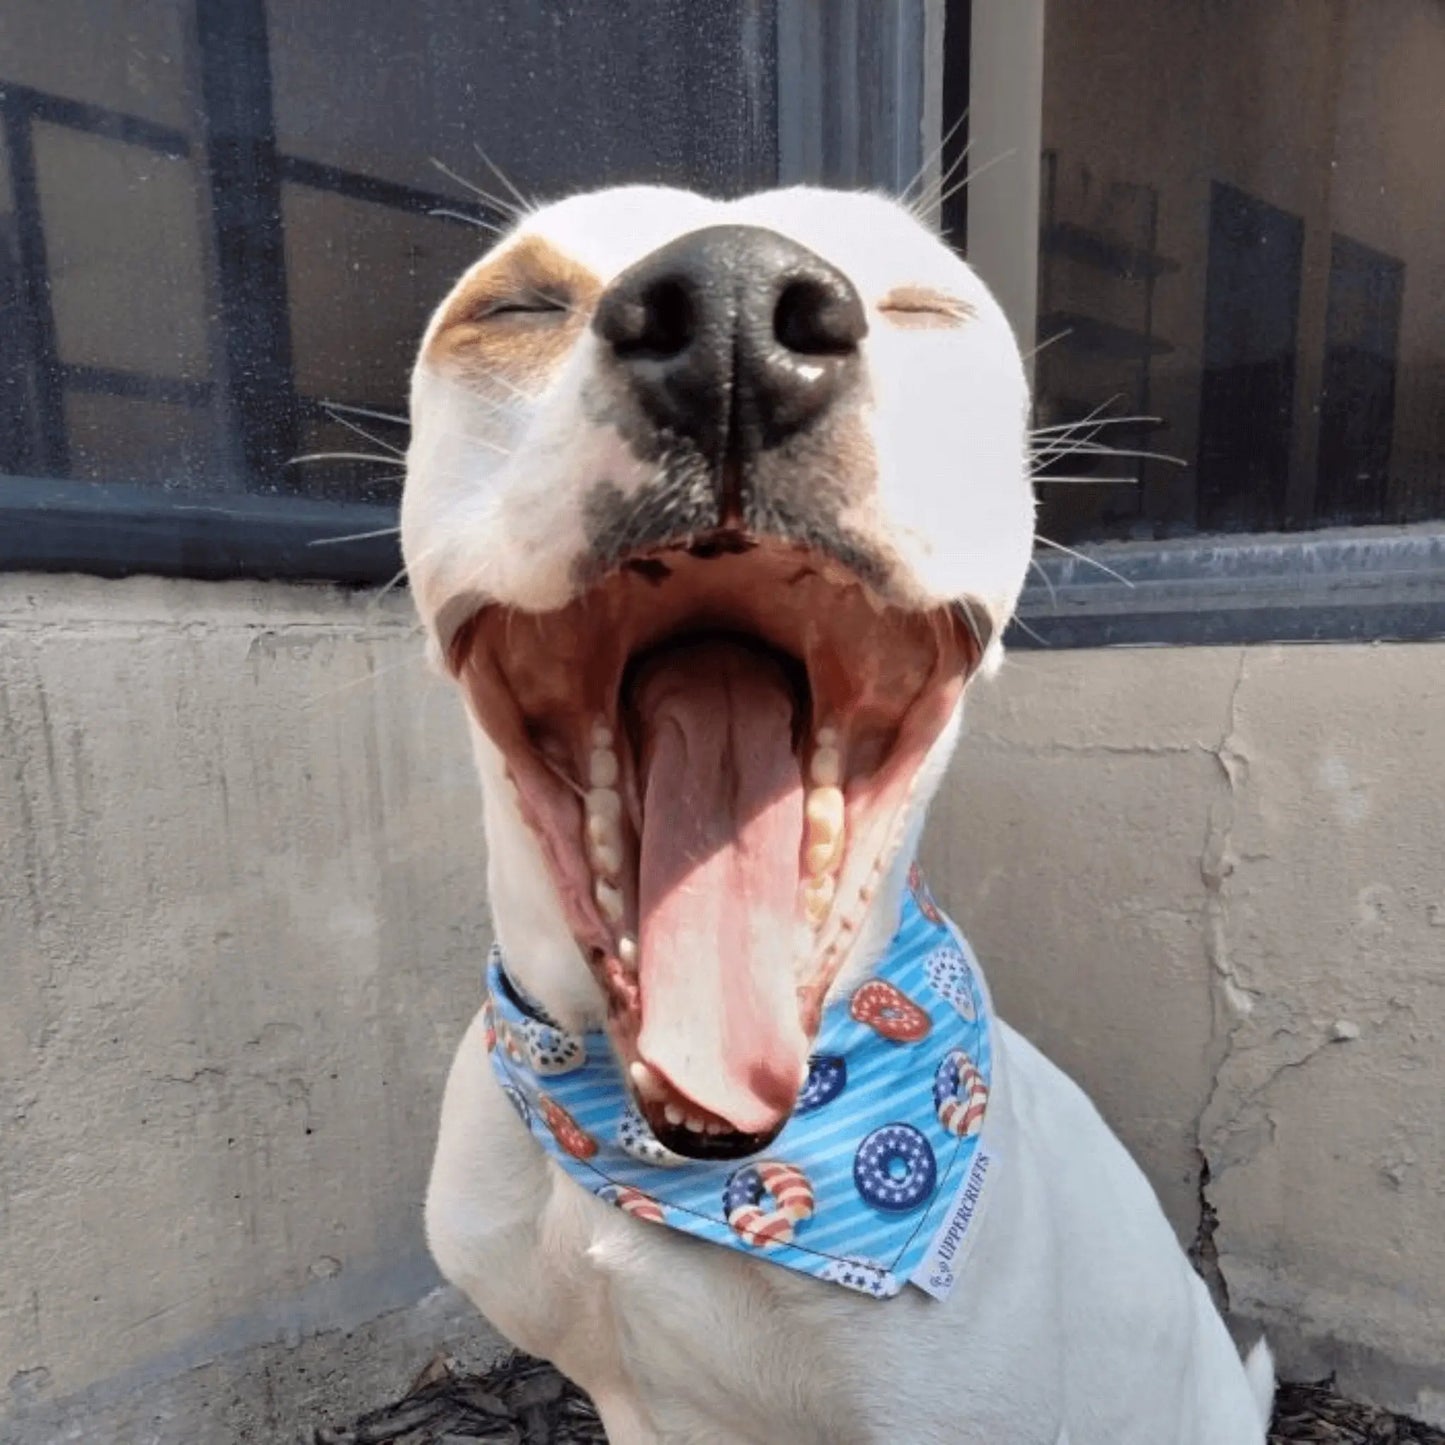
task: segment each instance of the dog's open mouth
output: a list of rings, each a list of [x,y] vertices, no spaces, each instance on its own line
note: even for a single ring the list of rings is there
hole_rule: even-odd
[[[486,607],[456,634],[450,658],[482,726],[503,751],[521,812],[540,843],[572,928],[607,993],[610,1034],[643,1114],[664,1146],[691,1157],[737,1157],[762,1148],[786,1123],[803,1082],[825,995],[849,951],[875,889],[899,850],[916,772],[953,712],[981,646],[972,625],[951,607],[913,612],[884,605],[851,572],[821,553],[729,534],[690,547],[631,558],[566,607],[539,615]]]

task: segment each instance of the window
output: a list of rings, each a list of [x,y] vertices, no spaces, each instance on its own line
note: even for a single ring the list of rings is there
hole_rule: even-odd
[[[1062,542],[1416,522],[1445,516],[1445,166],[1441,165],[1445,8],[1436,0],[1347,0],[1329,5],[1270,0],[1047,0],[1044,11],[1036,375],[1038,422],[1058,428],[1096,415],[1140,418],[1063,435],[1179,458],[1115,457],[1058,446],[1045,467],[1040,530]]]
[[[106,570],[384,575],[394,570],[395,539],[385,536],[322,552],[306,543],[391,524],[399,490],[408,370],[426,316],[523,191],[551,196],[607,176],[739,189],[777,176],[771,37],[752,7],[716,0],[670,8],[564,3],[313,4],[291,0],[12,0],[0,10],[0,559],[11,565],[84,565]]]

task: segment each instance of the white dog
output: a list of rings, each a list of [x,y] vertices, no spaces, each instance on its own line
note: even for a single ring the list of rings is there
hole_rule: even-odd
[[[1005,318],[972,271],[904,208],[881,197],[797,188],[726,202],[640,186],[581,195],[531,213],[463,277],[429,325],[414,376],[403,538],[411,582],[435,654],[465,695],[483,787],[491,901],[500,956],[447,1084],[426,1219],[438,1265],[516,1345],[551,1360],[592,1394],[614,1443],[1242,1445],[1263,1440],[1274,1381],[1263,1343],[1244,1365],[1143,1177],[1078,1088],[992,1014],[972,958],[908,869],[928,805],[958,734],[965,683],[995,668],[1032,548],[1025,373]]]

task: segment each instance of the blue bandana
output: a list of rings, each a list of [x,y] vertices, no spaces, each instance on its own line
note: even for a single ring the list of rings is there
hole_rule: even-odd
[[[496,948],[487,972],[486,1039],[496,1077],[541,1148],[580,1185],[632,1215],[882,1299],[896,1295],[908,1281],[941,1300],[949,1293],[994,1163],[982,1139],[994,1061],[988,992],[968,945],[934,904],[914,865],[897,932],[872,975],[826,1008],[796,1110],[778,1137],[753,1159],[718,1161],[687,1160],[664,1149],[633,1104],[603,1031],[569,1035],[515,987]]]

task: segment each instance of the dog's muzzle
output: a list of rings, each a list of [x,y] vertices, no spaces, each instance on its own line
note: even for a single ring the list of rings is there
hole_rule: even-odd
[[[859,344],[867,332],[867,316],[857,291],[841,272],[810,250],[763,227],[727,225],[697,230],[652,253],[620,276],[599,301],[592,328],[609,347],[637,404],[659,431],[692,442],[712,463],[744,462],[810,426],[853,387],[860,369]]]

